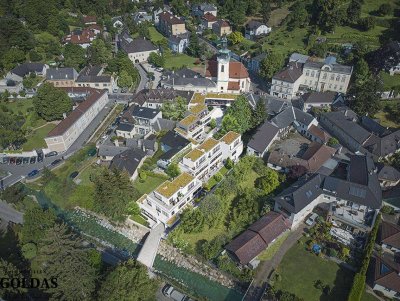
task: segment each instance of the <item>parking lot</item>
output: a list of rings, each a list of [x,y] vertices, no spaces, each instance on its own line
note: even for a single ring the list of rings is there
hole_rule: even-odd
[[[310,143],[310,141],[297,132],[291,132],[285,139],[276,141],[272,146],[271,148],[271,152],[274,151],[278,151],[282,154],[291,155],[295,157],[301,157],[304,153]]]

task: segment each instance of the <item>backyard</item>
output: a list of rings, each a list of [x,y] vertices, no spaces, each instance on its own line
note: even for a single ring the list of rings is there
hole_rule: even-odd
[[[385,127],[398,128],[400,128],[400,125],[398,121],[393,118],[393,116],[398,116],[396,112],[398,105],[399,107],[400,100],[388,100],[386,101],[381,101],[382,107],[382,108],[379,112],[374,115],[375,118],[379,119],[380,124]]]
[[[56,125],[51,123],[48,123],[34,130],[29,134],[26,136],[27,140],[22,146],[23,151],[28,151],[36,149],[45,148],[46,144],[44,139],[47,135]]]
[[[180,54],[166,53],[164,54],[165,62],[164,68],[167,69],[179,69],[183,67],[191,68],[191,67],[195,66],[195,61],[196,63],[197,58],[192,57],[182,53]]]
[[[151,43],[156,43],[161,40],[164,39],[164,36],[159,32],[157,30],[154,26],[151,26],[147,29],[149,30],[150,40],[153,42]]]
[[[274,276],[275,281],[274,286],[277,290],[289,291],[299,297],[309,301],[326,300],[346,300],[352,283],[353,276],[353,272],[341,267],[336,263],[318,256],[306,250],[305,240],[301,239],[298,243],[289,250],[278,267]],[[324,293],[320,288],[316,288],[315,282],[320,281],[324,287],[329,286],[330,289],[328,294]]]

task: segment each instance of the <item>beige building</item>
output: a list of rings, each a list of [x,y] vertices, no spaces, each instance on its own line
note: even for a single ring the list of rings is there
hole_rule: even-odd
[[[102,66],[87,66],[80,72],[78,77],[75,82],[75,87],[87,87],[97,89],[107,89],[108,93],[112,93],[114,88],[116,88],[115,82],[113,77],[109,75],[104,75]]]
[[[50,131],[45,139],[48,148],[52,151],[63,152],[67,150],[76,140],[105,106],[108,102],[108,95],[106,90],[89,89],[87,91],[86,99],[81,103],[64,119],[52,130]]]
[[[147,61],[152,52],[158,53],[158,48],[149,41],[143,38],[139,38],[133,39],[125,32],[120,39],[120,47],[127,53],[130,60],[134,63],[139,63]]]
[[[212,29],[214,32],[216,34],[221,37],[221,36],[228,35],[231,33],[232,33],[232,31],[231,27],[227,21],[221,19],[217,21],[212,24]]]
[[[175,16],[172,13],[165,11],[161,13],[160,13],[158,17],[159,17],[159,21],[158,26],[160,31],[166,35],[168,37],[174,36],[178,36],[186,33],[185,21]]]
[[[46,80],[47,82],[52,84],[56,87],[73,87],[75,86],[75,82],[78,77],[78,75],[77,71],[73,68],[49,68],[47,71],[46,76]]]

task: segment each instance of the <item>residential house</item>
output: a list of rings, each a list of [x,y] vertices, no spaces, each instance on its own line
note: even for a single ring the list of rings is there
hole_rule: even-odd
[[[136,135],[143,137],[155,132],[154,126],[157,122],[157,120],[162,118],[162,112],[156,109],[152,109],[144,107],[136,106],[132,106],[134,107],[126,112],[129,114],[133,120],[135,136]]]
[[[208,29],[212,29],[212,25],[218,20],[216,16],[210,13],[205,13],[201,18],[201,23],[203,27],[203,28]]]
[[[73,44],[78,45],[85,49],[89,47],[91,43],[96,37],[98,35],[99,31],[98,27],[93,28],[76,29],[69,34],[64,37],[63,40],[64,44],[68,44],[69,43]]]
[[[101,161],[105,162],[109,162],[110,161],[116,156],[120,154],[129,149],[128,147],[119,146],[102,144],[100,145],[99,145],[97,154]]]
[[[319,142],[317,143],[323,144],[327,144],[329,140],[331,137],[329,134],[319,127],[313,124],[312,124],[308,130],[307,133],[308,134],[307,137],[312,141]]]
[[[263,36],[269,34],[272,30],[272,28],[261,22],[253,20],[252,20],[248,22],[245,27],[245,38],[248,39],[253,39],[257,37]]]
[[[87,92],[86,99],[82,102],[64,119],[53,129],[48,134],[45,139],[48,149],[51,151],[63,152],[69,149],[69,148],[89,125],[98,114],[106,105],[108,102],[108,95],[106,90],[100,90],[89,88],[87,88]]]
[[[168,47],[175,53],[183,53],[188,46],[189,44],[189,34],[187,31],[185,34],[170,36],[168,39]]]
[[[323,165],[327,161],[332,158],[336,151],[334,148],[321,144],[317,142],[313,142],[308,145],[304,153],[298,156],[294,156],[291,154],[287,154],[281,151],[275,150],[270,153],[268,157],[268,167],[283,172],[287,173],[293,168],[303,167],[303,173],[314,173],[318,171]]]
[[[191,115],[188,115],[177,123],[177,128],[176,126],[175,131],[183,137],[189,140],[192,140],[199,141],[202,139],[204,132],[204,124],[202,124],[200,118],[193,114],[189,114]]]
[[[173,36],[178,36],[187,32],[186,29],[184,20],[181,19],[177,17],[171,13],[166,11],[164,11],[158,15],[159,21],[158,27],[161,32],[166,36],[168,37]]]
[[[123,25],[123,20],[121,16],[116,16],[118,17],[113,17],[111,20],[112,23],[114,28],[120,29],[122,28],[124,24]]]
[[[254,155],[262,158],[265,156],[273,142],[279,139],[279,128],[268,121],[265,121],[263,125],[259,127],[255,133],[252,137],[247,146],[247,155]]]
[[[299,108],[305,112],[310,111],[313,107],[318,108],[322,108],[330,109],[331,105],[336,101],[338,97],[343,97],[335,92],[309,92],[301,96],[299,100],[300,106]]]
[[[248,59],[247,66],[247,67],[250,71],[258,74],[260,72],[261,62],[267,57],[267,53],[262,53],[252,58]]]
[[[197,17],[201,17],[207,14],[210,14],[214,16],[215,18],[217,15],[217,8],[215,5],[208,3],[204,3],[200,4],[196,4],[192,6],[192,14]]]
[[[115,156],[112,160],[110,164],[109,169],[117,169],[123,172],[127,172],[129,175],[131,180],[133,181],[137,178],[138,174],[138,170],[142,165],[144,161],[147,157],[145,152],[140,149],[129,149]]]
[[[270,211],[238,236],[225,246],[225,248],[229,255],[236,261],[242,265],[248,265],[252,268],[255,268],[259,262],[256,257],[271,245],[278,238],[289,229],[290,226],[286,219],[280,214],[272,211]]]
[[[287,67],[275,74],[272,78],[272,83],[270,93],[270,95],[285,99],[289,99],[290,100],[295,97],[301,83],[302,72],[302,68],[301,64],[296,63],[292,62]]]
[[[377,237],[377,243],[379,243],[384,251],[392,253],[396,253],[400,252],[400,227],[399,225],[388,220],[385,220],[385,218],[383,215],[383,219],[379,226],[379,229]]]
[[[164,13],[165,8],[159,8],[153,11],[153,21],[156,26],[158,26],[159,22],[159,16],[163,11]]]
[[[380,162],[375,165],[377,166],[378,180],[380,181],[382,189],[385,190],[389,189],[393,187],[394,187],[400,183],[400,171],[399,171],[395,168],[389,165]]]
[[[75,82],[78,77],[78,75],[77,71],[73,68],[65,67],[67,68],[50,68],[47,70],[46,77],[46,81],[52,84],[56,87],[73,87],[75,86]]]
[[[299,227],[301,223],[312,210],[320,204],[325,204],[329,205],[328,220],[338,227],[342,228],[357,234],[367,233],[371,230],[378,212],[382,205],[382,193],[373,162],[369,157],[362,155],[352,155],[347,165],[345,178],[340,178],[333,176],[326,176],[322,174],[316,173],[310,176],[306,175],[290,187],[274,198],[275,202],[275,208],[274,210],[281,213],[290,220],[292,229]]]
[[[177,133],[173,131],[168,131],[160,140],[160,147],[163,152],[158,161],[157,160],[157,165],[163,169],[167,168],[170,163],[176,158],[189,151],[192,145],[190,141],[186,139]]]
[[[202,186],[202,182],[196,178],[185,172],[182,172],[179,176],[172,180],[167,180],[159,186],[152,192],[144,195],[137,201],[142,213],[144,217],[158,223],[159,222],[163,223],[166,227],[171,227],[178,220],[178,216],[181,211],[197,197],[201,190]]]
[[[6,78],[6,79],[11,80],[15,82],[22,82],[23,78],[26,76],[30,75],[31,73],[36,75],[37,76],[46,76],[46,73],[49,67],[48,65],[41,63],[24,63],[17,66],[7,73]]]
[[[133,97],[132,102],[144,107],[151,108],[160,109],[165,102],[170,102],[174,101],[178,97],[183,97],[189,104],[195,92],[189,91],[178,91],[170,89],[165,89],[159,88],[157,89],[144,89],[140,91]]]
[[[116,85],[112,76],[103,74],[104,68],[100,66],[87,66],[79,73],[78,77],[75,82],[75,87],[89,87],[97,89],[104,89],[108,91],[108,93],[112,93]]]
[[[367,281],[374,291],[378,292],[387,298],[394,300],[400,300],[400,266],[398,262],[398,254],[383,253],[385,254],[379,255],[377,254],[372,257],[370,261],[370,266],[369,273]]]
[[[139,11],[133,14],[132,15],[133,22],[138,25],[144,22],[152,22],[153,18],[153,16],[149,14],[145,11]]]
[[[82,17],[82,21],[86,26],[89,25],[93,25],[97,24],[97,20],[96,16],[91,16],[87,15]]]
[[[18,94],[22,89],[23,91],[23,86],[22,81],[20,82],[15,81],[11,79],[3,78],[4,79],[0,79],[0,93],[3,93],[7,91],[11,94],[15,93]]]
[[[223,167],[224,161],[228,158],[236,162],[243,150],[243,145],[240,134],[233,132],[229,132],[219,140],[213,138],[209,138],[185,155],[180,163],[181,170],[185,171],[200,180],[206,182]]]
[[[221,19],[220,19],[212,24],[212,29],[214,33],[220,37],[229,35],[232,31],[230,24],[225,20]]]
[[[136,132],[135,130],[135,126],[134,124],[121,122],[117,127],[115,131],[117,136],[119,137],[128,138],[134,138]]]
[[[158,48],[154,45],[148,40],[141,38],[132,39],[126,31],[122,36],[119,42],[119,47],[128,54],[128,56],[132,62],[136,64],[136,63],[147,62],[148,59],[151,53],[158,53]]]

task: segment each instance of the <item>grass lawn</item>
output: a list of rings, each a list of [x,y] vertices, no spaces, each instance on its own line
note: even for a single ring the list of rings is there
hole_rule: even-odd
[[[370,294],[365,291],[361,299],[361,301],[378,301],[381,299],[376,298],[374,295]]]
[[[155,43],[165,38],[161,33],[157,31],[157,30],[154,26],[150,26],[149,28],[150,40],[154,43]]]
[[[210,189],[215,185],[218,183],[215,178],[214,175],[207,183],[207,185]],[[224,168],[226,167],[224,166],[220,169],[219,173],[223,176],[228,172],[228,169]]]
[[[385,101],[381,101],[382,105],[382,110],[375,114],[374,117],[378,119],[379,119],[381,125],[386,127],[399,128],[400,128],[400,124],[391,118],[396,110],[400,100],[389,100]]]
[[[34,111],[32,99],[19,99],[12,101],[3,103],[2,105],[4,105],[8,110],[13,112],[15,114],[19,115],[23,115],[25,119],[25,122],[23,126],[24,129],[31,128],[35,128],[45,124],[47,122],[46,121],[38,117],[36,113]]]
[[[46,144],[44,139],[47,135],[55,126],[54,124],[50,123],[38,129],[33,131],[28,137],[27,135],[27,140],[23,145],[22,147],[24,151],[29,151],[35,149],[46,147]]]
[[[309,301],[326,300],[346,300],[352,283],[353,273],[347,270],[342,268],[337,264],[333,262],[315,255],[305,249],[305,243],[298,243],[287,252],[277,269],[278,276],[274,286],[277,289],[288,291],[305,300]],[[324,295],[321,290],[314,287],[314,283],[318,280],[322,281],[323,285],[329,285],[331,290],[329,295]]]
[[[136,222],[147,227],[149,227],[149,225],[147,221],[140,215],[131,215],[130,218],[131,219]]]
[[[381,73],[380,71],[380,75],[383,81],[385,91],[389,91],[390,90],[394,87],[396,86],[400,86],[400,74],[396,74],[392,76],[388,73],[382,71]]]
[[[266,261],[271,259],[277,252],[280,248],[283,243],[289,235],[289,231],[288,231],[285,233],[280,237],[271,245],[258,256],[258,260],[259,259],[262,261]]]
[[[195,66],[194,63],[197,59],[186,54],[174,54],[170,53],[172,54],[165,54],[165,64],[164,68],[167,69],[171,69],[175,68],[177,69],[181,68],[185,66],[189,68]]]
[[[134,186],[140,193],[141,194],[145,194],[149,193],[159,186],[163,182],[168,179],[168,177],[160,175],[150,175],[152,174],[148,175],[145,181],[141,183],[139,178],[135,180],[134,185]]]
[[[377,11],[381,4],[382,5],[383,3],[387,3],[390,4],[395,10],[395,8],[399,8],[399,2],[396,0],[364,0],[364,2],[362,6],[362,17],[365,17],[369,15],[372,15],[374,11]],[[380,17],[377,18],[389,18],[394,17],[389,15],[388,16]]]

